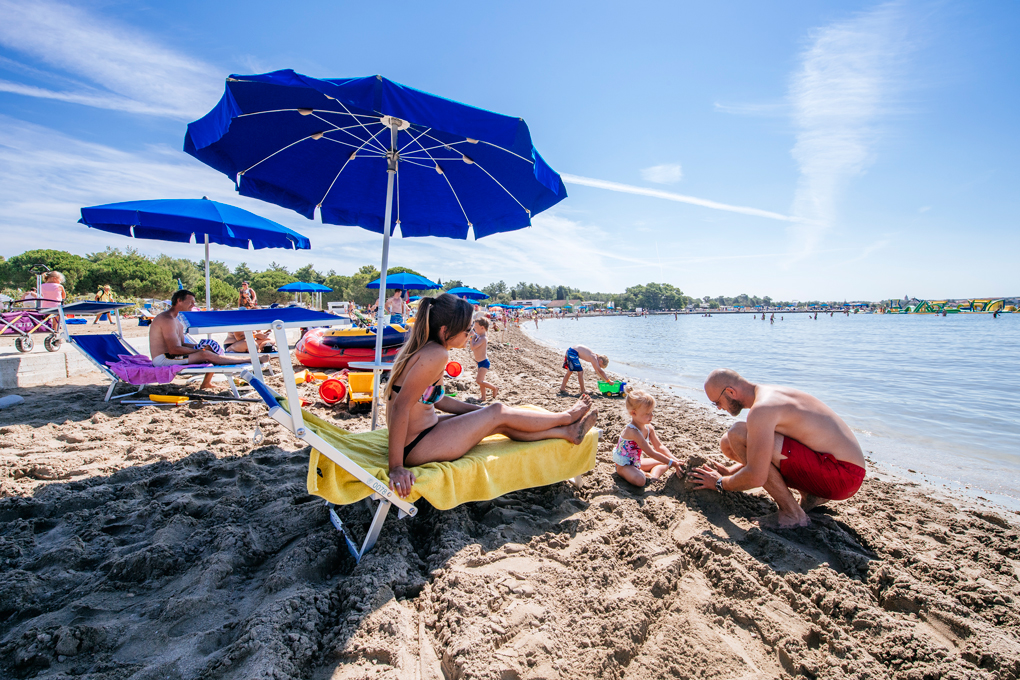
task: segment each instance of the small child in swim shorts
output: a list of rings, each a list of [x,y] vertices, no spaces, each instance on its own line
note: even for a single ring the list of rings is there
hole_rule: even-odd
[[[565,393],[568,382],[572,374],[577,373],[581,394],[585,393],[583,369],[582,361],[590,362],[596,372],[603,381],[610,381],[603,369],[608,366],[609,360],[605,355],[597,354],[588,347],[581,345],[568,348],[565,354],[563,368],[567,371],[562,381],[560,391]]]
[[[633,485],[643,487],[648,479],[658,479],[673,466],[680,471],[680,463],[660,441],[651,423],[656,403],[654,397],[642,390],[634,390],[627,388],[624,407],[630,421],[621,433],[612,454],[612,458],[618,474]]]
[[[490,389],[495,400],[498,390],[497,386],[485,381],[485,377],[491,366],[490,362],[487,358],[487,331],[489,327],[488,319],[481,317],[475,320],[473,328],[474,334],[471,340],[471,349],[477,364],[477,370],[476,381],[480,388],[482,401],[486,401],[486,391]]]

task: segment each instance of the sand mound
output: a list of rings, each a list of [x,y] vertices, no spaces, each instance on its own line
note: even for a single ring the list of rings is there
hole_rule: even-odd
[[[598,399],[604,436],[597,466],[579,490],[563,483],[440,512],[424,507],[416,518],[390,519],[375,550],[356,567],[318,499],[305,493],[306,452],[257,405],[239,404],[139,409],[102,403],[103,387],[85,383],[25,390],[26,405],[0,412],[0,673],[9,677],[176,678],[766,678],[788,676],[828,678],[1020,678],[1017,529],[997,513],[957,508],[912,485],[868,480],[855,498],[816,515],[811,528],[761,532],[749,520],[772,507],[762,495],[695,492],[672,474],[640,491],[616,478],[608,454],[623,423],[615,401]],[[507,402],[563,407],[573,398],[556,396],[561,358],[514,332],[511,346],[493,346],[491,377]],[[661,395],[655,423],[664,442],[693,465],[713,454],[728,421],[668,395]],[[340,517],[361,536],[372,515],[366,503],[340,509]],[[318,405],[311,410],[353,429],[367,429],[367,420]],[[477,396],[477,388],[463,378],[452,387]],[[257,425],[267,439],[254,449],[250,437]]]

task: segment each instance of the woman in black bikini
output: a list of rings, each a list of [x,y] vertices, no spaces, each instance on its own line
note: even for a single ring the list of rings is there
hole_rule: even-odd
[[[502,434],[516,441],[534,441],[558,438],[579,444],[597,420],[597,410],[592,407],[591,399],[585,394],[570,410],[558,413],[545,413],[512,408],[498,402],[485,407],[460,401],[445,395],[442,380],[450,349],[465,347],[474,309],[468,302],[447,293],[434,298],[425,298],[421,301],[411,335],[396,359],[385,393],[387,404],[386,414],[389,431],[389,465],[390,487],[402,497],[408,496],[415,479],[405,465],[411,467],[434,461],[448,461],[460,458],[488,435]],[[447,414],[437,416],[437,409]]]

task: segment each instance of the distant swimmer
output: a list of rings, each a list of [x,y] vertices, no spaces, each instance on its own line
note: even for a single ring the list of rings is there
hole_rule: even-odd
[[[763,487],[777,504],[779,512],[755,519],[762,527],[791,528],[810,524],[807,511],[829,501],[847,500],[859,490],[866,473],[864,455],[853,433],[843,420],[817,398],[796,389],[772,385],[755,385],[730,369],[717,369],[710,374],[704,385],[705,393],[715,406],[735,416],[748,407],[747,422],[735,422],[721,440],[721,452],[737,464],[728,466],[710,462],[691,472],[692,481],[701,484],[695,488],[723,491],[741,491]],[[793,496],[791,488],[801,491],[800,504]]]

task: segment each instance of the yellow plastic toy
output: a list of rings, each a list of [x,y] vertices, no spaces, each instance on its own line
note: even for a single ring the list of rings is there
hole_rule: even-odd
[[[188,396],[170,395],[149,395],[149,399],[154,402],[161,403],[181,404],[189,400]]]
[[[370,406],[373,400],[373,384],[374,374],[371,372],[350,372],[347,377],[348,381],[348,408],[353,411],[362,405],[366,405]]]

